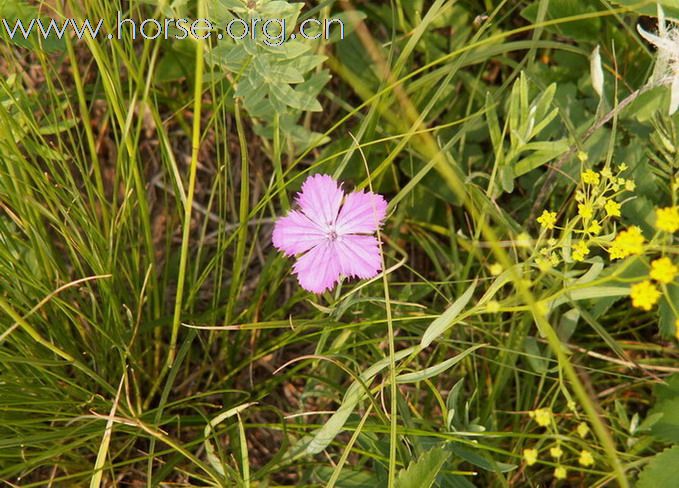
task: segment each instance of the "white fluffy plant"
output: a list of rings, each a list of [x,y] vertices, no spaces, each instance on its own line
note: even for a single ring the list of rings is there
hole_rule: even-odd
[[[656,46],[657,50],[656,63],[651,77],[648,83],[650,85],[671,84],[671,97],[669,109],[669,115],[674,114],[679,107],[679,30],[674,19],[670,25],[666,24],[664,11],[660,5],[658,5],[658,30],[657,35],[645,31],[641,26],[637,25],[637,29],[640,35],[649,42]]]

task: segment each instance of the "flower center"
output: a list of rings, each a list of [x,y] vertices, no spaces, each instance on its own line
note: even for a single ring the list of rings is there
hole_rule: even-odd
[[[333,241],[337,240],[338,236],[337,232],[333,229],[331,230],[330,230],[328,234],[328,238],[332,241]]]

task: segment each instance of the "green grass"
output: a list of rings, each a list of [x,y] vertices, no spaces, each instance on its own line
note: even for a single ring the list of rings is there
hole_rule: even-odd
[[[650,262],[662,254],[677,262],[678,237],[655,229],[655,208],[678,205],[679,141],[666,87],[643,88],[652,72],[654,51],[634,31],[646,5],[618,2],[397,0],[356,4],[364,17],[353,16],[348,2],[308,1],[302,16],[345,15],[349,34],[345,40],[310,43],[326,60],[302,73],[323,111],[285,106],[268,118],[257,114],[248,96],[233,97],[248,81],[248,63],[233,70],[208,41],[65,40],[52,47],[0,42],[0,468],[0,480],[11,486],[337,486],[548,486],[632,486],[642,470],[653,481],[664,448],[676,446],[677,357],[678,281],[661,286],[659,303],[647,312],[630,305],[630,286],[648,277]],[[351,187],[372,189],[389,199],[388,219],[380,233],[385,273],[371,280],[349,281],[318,297],[302,290],[291,272],[291,263],[271,246],[272,223],[287,212],[307,174],[329,173]],[[623,213],[594,238],[584,263],[571,260],[571,240],[581,239],[577,196],[582,168],[613,169],[625,161],[637,188],[618,197]],[[115,19],[116,9],[139,18],[214,16],[211,2],[85,2],[67,2],[67,14],[43,4],[43,16]],[[606,251],[617,232],[637,224],[647,239],[644,255],[612,262]],[[600,44],[605,79],[603,100],[592,89],[589,55]],[[544,208],[558,212],[558,230],[545,232],[536,221]],[[555,247],[560,262],[550,269],[538,267],[543,247]],[[539,408],[551,408],[551,425],[540,428],[529,413]],[[538,463],[527,466],[522,451],[538,448]],[[592,452],[592,466],[577,463],[582,450]],[[567,481],[554,480],[556,466],[568,468]],[[0,18],[18,14],[11,6],[0,6]],[[559,461],[548,454],[556,444],[565,452]],[[584,437],[576,432],[582,422],[592,430]]]

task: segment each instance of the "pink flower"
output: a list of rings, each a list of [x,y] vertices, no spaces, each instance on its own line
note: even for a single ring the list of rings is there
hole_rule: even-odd
[[[381,195],[364,191],[358,191],[345,195],[338,182],[329,176],[317,174],[307,178],[297,199],[300,210],[294,210],[276,222],[272,238],[274,246],[288,256],[300,255],[292,269],[304,289],[319,294],[332,287],[339,281],[340,275],[365,279],[373,277],[378,274],[382,266],[378,240],[373,234],[377,231],[385,217],[387,202]]]

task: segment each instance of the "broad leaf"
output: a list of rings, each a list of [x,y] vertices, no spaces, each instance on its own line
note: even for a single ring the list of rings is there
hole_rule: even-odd
[[[406,469],[400,471],[396,479],[395,484],[396,488],[430,488],[450,455],[450,452],[441,447],[437,447],[425,452],[416,460],[412,461]]]
[[[677,484],[677,468],[679,465],[679,446],[675,446],[654,456],[651,460],[640,474],[636,488],[676,488]]]

